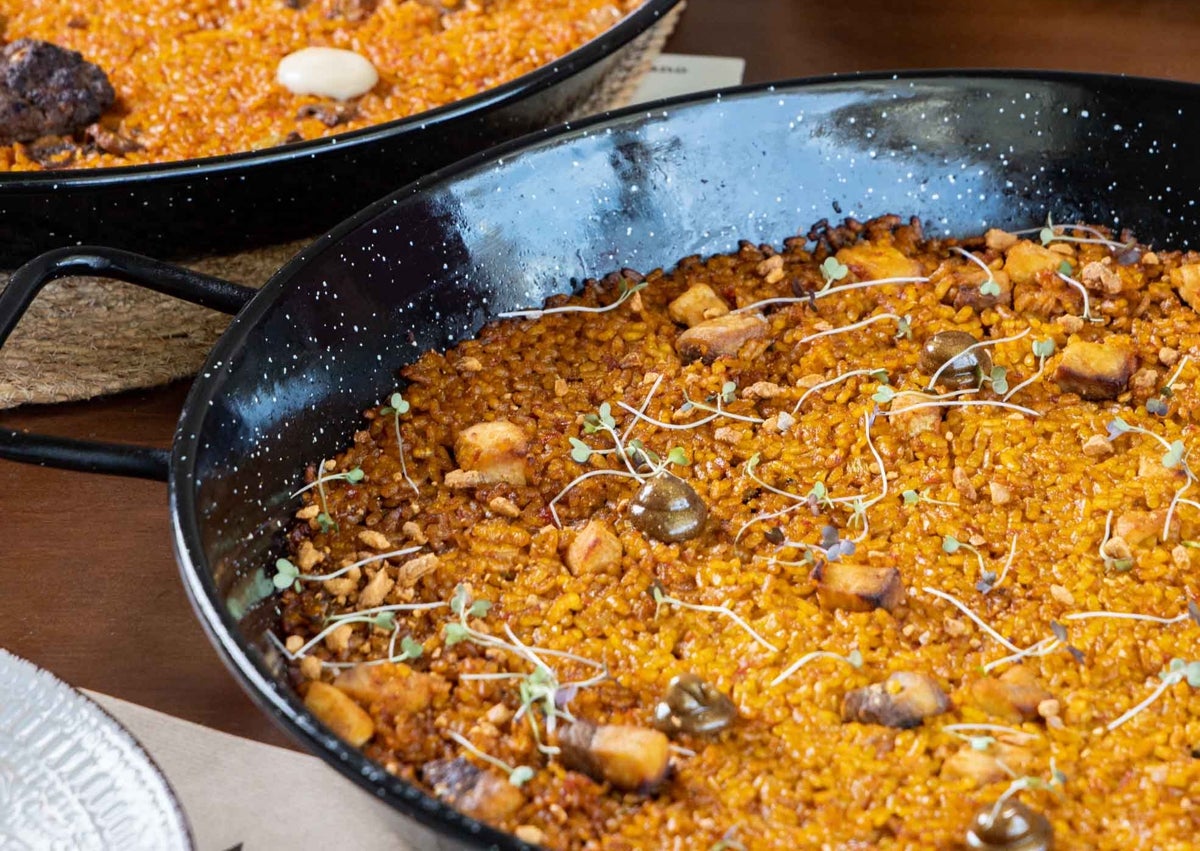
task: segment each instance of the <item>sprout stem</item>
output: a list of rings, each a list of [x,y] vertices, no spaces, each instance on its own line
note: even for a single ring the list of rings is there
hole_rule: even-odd
[[[828,658],[853,664],[847,657],[830,651],[813,651],[799,658],[775,678],[768,686],[773,688],[788,679],[801,668],[810,663],[819,659]]]
[[[997,407],[1016,411],[1030,416],[1041,417],[1041,413],[1029,408],[1001,401],[981,400],[955,401],[939,401],[920,403],[905,408],[900,411],[880,411],[885,416],[890,416],[902,413],[906,413],[924,408],[980,407]]]
[[[628,281],[623,281],[623,290],[617,300],[607,306],[593,307],[574,305],[552,308],[521,310],[504,312],[497,314],[497,318],[529,318],[536,319],[547,315],[567,313],[580,313],[599,314],[608,312],[617,308],[647,285],[644,281],[629,286]]]
[[[925,586],[921,590],[928,594],[938,597],[948,602],[964,614],[978,626],[988,635],[1007,649],[1019,654],[1026,652],[1006,639],[999,633],[985,622],[968,607],[956,598],[949,594],[940,590]]]
[[[892,313],[883,313],[871,316],[864,320],[845,326],[841,326],[806,336],[797,341],[795,345],[799,346],[821,338],[843,334],[860,329],[884,320],[893,320],[899,324],[906,323],[905,318]]]
[[[764,638],[746,621],[725,604],[718,606],[688,603],[668,595],[656,587],[654,591],[655,602],[660,606],[664,603],[699,612],[721,614],[732,620],[751,636],[758,643],[766,649],[773,653],[778,653],[779,649]]]
[[[633,479],[640,482],[640,477],[624,471],[616,470],[593,470],[579,476],[571,482],[550,501],[549,507],[556,526],[561,529],[563,524],[556,511],[556,504],[571,490],[586,479],[607,475]]]
[[[1186,677],[1183,671],[1167,673],[1158,686],[1147,698],[1115,720],[1106,726],[1106,730],[1110,732],[1119,727],[1148,707],[1170,688],[1182,681]]]
[[[786,297],[765,299],[737,309],[730,312],[734,314],[758,310],[764,307],[783,304],[807,303],[847,291],[887,285],[914,283],[927,283],[930,279],[926,277],[891,277],[841,285],[825,289],[800,297]]]
[[[815,385],[804,392],[793,408],[792,415],[796,414],[803,403],[809,396],[822,390],[847,380],[853,377],[867,375],[877,375],[883,371],[879,369],[857,369],[845,372],[838,375],[833,378]]]

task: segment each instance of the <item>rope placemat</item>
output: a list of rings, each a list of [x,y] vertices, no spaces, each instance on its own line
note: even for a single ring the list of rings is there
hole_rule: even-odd
[[[195,373],[230,320],[227,316],[119,282],[93,278],[68,278],[49,284],[34,301],[0,353],[0,409],[29,404],[73,401],[128,390],[157,386]],[[682,2],[627,47],[616,66],[606,75],[593,93],[573,111],[576,118],[627,105],[674,29],[684,8]],[[247,286],[259,287],[306,243],[308,239],[231,255],[209,257],[182,265]],[[0,271],[0,291],[7,284],[9,273]]]

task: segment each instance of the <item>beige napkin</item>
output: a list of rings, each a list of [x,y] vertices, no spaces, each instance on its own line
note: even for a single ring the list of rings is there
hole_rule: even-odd
[[[273,851],[292,848],[351,849],[358,851],[458,851],[464,846],[439,837],[377,801],[315,757],[223,733],[109,696],[89,691],[84,692],[129,729],[156,762],[175,791],[191,824],[197,851],[227,851],[240,845],[243,851]]]

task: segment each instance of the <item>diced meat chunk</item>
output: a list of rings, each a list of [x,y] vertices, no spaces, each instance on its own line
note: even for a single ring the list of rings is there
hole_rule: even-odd
[[[579,771],[601,782],[608,782],[618,790],[651,793],[666,779],[669,767],[669,739],[660,731],[629,725],[598,725],[579,720],[562,732],[559,738],[562,762],[569,769]]]
[[[81,54],[47,42],[24,38],[12,42],[0,50],[0,144],[31,142],[45,136],[67,136],[95,122],[114,101],[115,93],[104,71],[83,59]]]
[[[960,284],[954,302],[955,308],[969,307],[974,310],[979,311],[1001,304],[1010,305],[1013,297],[1012,282],[1008,274],[1002,270],[993,270],[991,277],[999,289],[999,294],[985,294],[981,289],[988,280],[988,275],[976,265],[971,264],[959,273]]]
[[[1085,399],[1096,401],[1114,399],[1128,389],[1130,379],[1137,367],[1137,359],[1127,346],[1115,341],[1100,343],[1073,341],[1067,345],[1055,374],[1055,380],[1064,391],[1075,393]]]
[[[1038,705],[1054,696],[1037,680],[1033,671],[1028,667],[1019,665],[1008,670],[998,678],[987,678],[976,681],[970,688],[971,702],[989,714],[1013,723],[1039,719]]]
[[[1088,288],[1109,295],[1115,295],[1121,293],[1122,285],[1120,275],[1108,265],[1099,261],[1093,261],[1086,264],[1080,272],[1080,281]]]
[[[828,609],[838,609],[860,612],[870,611],[879,608],[892,612],[905,601],[905,593],[898,569],[892,568],[881,568],[833,562],[819,565],[812,573],[817,583],[817,593],[822,606]]]
[[[837,260],[848,267],[862,280],[898,277],[911,277],[923,275],[923,269],[920,262],[906,255],[894,246],[876,242],[859,242],[839,250],[836,255]]]
[[[1082,451],[1085,456],[1092,458],[1105,458],[1113,454],[1115,450],[1113,448],[1111,442],[1102,435],[1093,435],[1084,441],[1082,447]]]
[[[1063,256],[1028,240],[1020,240],[1008,249],[1005,260],[1004,270],[1014,284],[1026,284],[1033,283],[1041,272],[1057,270],[1063,260]]]
[[[623,553],[622,543],[604,521],[592,520],[578,533],[568,548],[566,556],[567,566],[573,575],[602,573],[620,564]]]
[[[420,712],[429,707],[438,691],[445,691],[446,683],[435,675],[415,672],[406,665],[389,663],[377,665],[359,665],[341,672],[334,681],[334,687],[365,705],[380,704],[393,714],[406,716]]]
[[[936,432],[942,423],[946,408],[928,407],[908,410],[924,403],[936,401],[934,397],[919,394],[913,395],[897,395],[891,402],[892,416],[888,419],[905,435],[911,439],[924,432]]]
[[[360,609],[373,608],[382,604],[395,583],[386,569],[381,568],[373,576],[359,594],[357,604]]]
[[[522,429],[507,419],[476,424],[460,432],[455,442],[455,457],[462,471],[479,474],[475,478],[485,484],[501,482],[523,486],[527,481],[526,456],[529,450],[528,438]]]
[[[708,284],[696,283],[669,304],[668,313],[671,319],[675,322],[689,327],[693,327],[703,322],[726,315],[730,311],[727,303]]]
[[[467,815],[478,820],[492,823],[503,820],[517,811],[525,803],[525,796],[518,787],[493,772],[479,768],[464,758],[434,761],[421,766],[422,778],[433,790],[436,795]]]
[[[992,228],[987,231],[985,235],[985,244],[990,250],[1003,252],[1006,251],[1016,244],[1019,239],[1016,235],[998,228]]]
[[[1200,264],[1186,264],[1170,270],[1169,276],[1171,283],[1177,290],[1181,299],[1193,309],[1200,309]]]
[[[1154,546],[1159,542],[1166,522],[1167,509],[1160,509],[1152,511],[1136,510],[1126,511],[1116,519],[1112,531],[1113,537],[1122,539],[1135,549]],[[1171,526],[1168,530],[1168,541],[1177,539],[1180,531],[1178,513],[1172,516]]]
[[[681,333],[676,341],[676,350],[685,361],[701,360],[709,365],[718,358],[736,355],[745,343],[766,337],[769,332],[769,323],[759,314],[729,314],[724,316],[702,322]]]
[[[373,737],[375,730],[375,725],[370,715],[365,711],[350,697],[338,688],[320,681],[313,681],[309,685],[303,701],[310,712],[336,735],[353,747],[360,747]]]
[[[944,713],[950,709],[950,700],[935,680],[927,675],[908,672],[892,673],[886,681],[854,690],[846,694],[843,700],[842,715],[844,721],[874,724],[903,729],[919,726],[925,718]]]
[[[986,750],[978,750],[970,745],[966,745],[946,760],[942,765],[941,776],[950,779],[960,778],[972,780],[978,787],[1028,774],[1034,764],[1033,754],[1026,748],[998,741],[990,744]]]

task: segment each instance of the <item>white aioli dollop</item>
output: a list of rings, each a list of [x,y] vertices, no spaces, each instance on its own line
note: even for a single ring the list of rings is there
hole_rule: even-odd
[[[378,73],[370,61],[354,51],[325,47],[309,47],[293,52],[280,61],[277,71],[277,79],[280,84],[297,95],[315,95],[344,101],[360,96],[371,90],[379,79]]]

